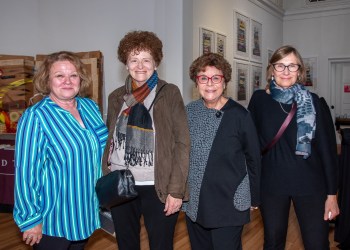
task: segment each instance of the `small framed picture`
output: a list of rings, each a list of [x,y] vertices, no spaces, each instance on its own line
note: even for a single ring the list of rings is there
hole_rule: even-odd
[[[268,49],[267,52],[267,65],[269,65],[269,63],[274,51],[270,49]]]
[[[234,36],[234,57],[237,58],[245,60],[249,60],[249,42],[248,44],[249,38],[249,23],[250,21],[248,17],[236,11],[234,11],[234,28],[233,32]]]
[[[236,71],[235,78],[235,93],[236,101],[240,103],[245,106],[247,106],[249,100],[248,96],[249,92],[249,64],[245,62],[236,60],[234,63],[235,67],[235,73]]]
[[[211,52],[214,52],[215,37],[215,33],[212,31],[208,29],[200,27],[200,55]]]
[[[216,47],[215,45],[216,49],[216,53],[217,53],[223,56],[224,57],[226,57],[226,37],[225,35],[220,33],[216,33]]]
[[[308,58],[303,58],[306,74],[306,80],[305,85],[308,89],[312,91],[316,91],[317,83],[317,57],[306,57]]]
[[[251,97],[254,92],[255,91],[262,88],[262,69],[261,65],[257,65],[253,64],[250,67],[250,92],[249,97]]]
[[[260,63],[262,62],[262,24],[252,19],[251,20],[251,33],[250,31],[251,39],[251,47],[250,55],[251,61],[254,61]]]

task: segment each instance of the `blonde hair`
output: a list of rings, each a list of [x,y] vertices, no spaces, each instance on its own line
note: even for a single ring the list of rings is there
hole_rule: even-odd
[[[46,95],[50,94],[51,90],[49,82],[50,72],[52,66],[55,62],[62,61],[68,61],[74,65],[80,78],[80,86],[78,95],[83,97],[87,96],[90,87],[92,82],[90,77],[87,72],[84,65],[78,56],[72,52],[66,51],[56,52],[51,54],[47,56],[34,75],[33,81],[36,89],[40,94]]]

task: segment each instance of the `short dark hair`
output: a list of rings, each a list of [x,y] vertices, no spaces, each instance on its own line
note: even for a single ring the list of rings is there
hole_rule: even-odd
[[[232,68],[229,62],[222,56],[216,53],[206,53],[194,60],[191,65],[189,71],[189,75],[192,81],[196,83],[196,77],[198,73],[204,70],[208,66],[212,66],[222,71],[225,80],[225,86],[231,80],[232,70]]]

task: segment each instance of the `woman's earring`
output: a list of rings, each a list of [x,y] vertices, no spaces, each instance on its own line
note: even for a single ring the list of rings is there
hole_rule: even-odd
[[[126,70],[129,70],[128,66],[127,68],[126,66]]]
[[[274,76],[272,74],[271,79],[272,80],[274,80]]]

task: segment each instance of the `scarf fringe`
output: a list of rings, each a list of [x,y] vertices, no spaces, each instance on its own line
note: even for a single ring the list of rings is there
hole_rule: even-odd
[[[134,166],[138,165],[149,166],[153,166],[153,150],[137,149],[136,148],[127,146],[125,152],[125,156],[124,158],[126,166]]]
[[[125,148],[126,136],[124,133],[118,132],[117,133],[116,144],[116,148],[115,150],[123,148],[121,149],[124,149]]]

